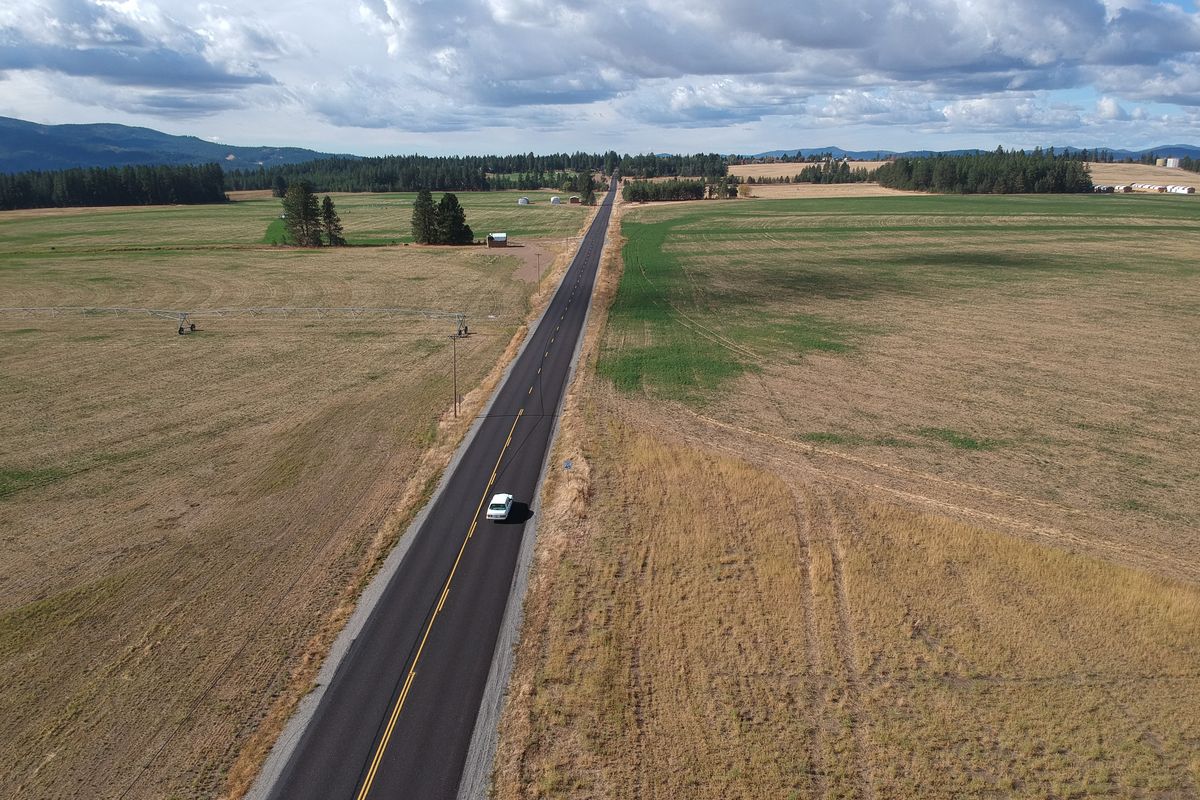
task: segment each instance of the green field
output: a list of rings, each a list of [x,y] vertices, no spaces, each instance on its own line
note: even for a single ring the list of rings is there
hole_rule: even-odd
[[[683,203],[632,208],[623,215],[624,269],[601,348],[597,371],[629,397],[676,403],[726,423],[928,475],[1066,509],[1073,522],[1101,532],[1116,514],[1121,538],[1138,529],[1137,556],[1200,577],[1200,554],[1187,546],[1182,533],[1200,523],[1200,474],[1189,454],[1200,450],[1200,432],[1193,423],[1200,385],[1200,204],[1193,196],[1079,196],[922,196]]]
[[[54,210],[18,215],[0,215],[0,253],[6,266],[14,257],[46,257],[51,253],[146,249],[169,250],[224,246],[252,246],[282,242],[281,205],[277,198],[246,199],[220,206],[154,207]],[[513,239],[570,237],[576,234],[590,210],[579,205],[550,206],[551,192],[457,192],[477,239],[493,231],[507,231]],[[347,241],[353,245],[385,245],[411,242],[411,206],[416,193],[332,195],[346,232]],[[530,197],[531,206],[517,206],[517,197]],[[442,193],[434,193],[435,203]]]
[[[643,389],[658,396],[703,405],[727,379],[776,361],[795,363],[809,351],[852,354],[864,339],[884,330],[855,312],[867,301],[939,293],[942,302],[974,302],[975,292],[1018,293],[1063,277],[1091,284],[1109,272],[1158,274],[1179,277],[1195,274],[1195,238],[1200,232],[1200,204],[1189,198],[1062,196],[909,197],[747,201],[728,204],[683,204],[647,209],[626,216],[625,272],[612,311],[608,342],[599,370],[625,391]]]

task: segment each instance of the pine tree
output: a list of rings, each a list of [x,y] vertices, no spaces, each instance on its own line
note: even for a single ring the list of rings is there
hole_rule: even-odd
[[[443,244],[471,244],[474,238],[472,229],[466,224],[465,213],[455,194],[447,193],[442,196],[436,211],[436,220],[437,242]]]
[[[288,185],[286,180],[282,174],[277,174],[274,178],[272,185],[272,196],[279,198],[281,198],[285,196]]]
[[[302,181],[290,184],[283,199],[284,221],[289,240],[293,244],[305,247],[321,246],[318,203],[315,195],[307,183]]]
[[[437,210],[434,205],[431,193],[428,189],[420,189],[414,203],[412,215],[412,232],[415,242],[419,244],[428,244],[435,243],[438,238],[438,227]]]
[[[326,243],[331,246],[342,246],[346,244],[343,234],[343,227],[332,200],[329,195],[324,195],[321,206],[321,213],[322,225],[326,239]]]

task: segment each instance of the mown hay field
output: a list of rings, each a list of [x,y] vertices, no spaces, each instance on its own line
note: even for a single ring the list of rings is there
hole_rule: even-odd
[[[814,164],[803,162],[791,162],[785,163],[775,162],[771,163],[730,165],[728,169],[729,174],[738,176],[744,179],[751,176],[756,178],[765,177],[775,178],[784,177],[794,177],[804,168]],[[875,169],[887,162],[881,161],[850,161],[849,165],[852,170],[863,169],[870,171]]]
[[[1191,797],[1200,783],[1200,562],[1197,542],[1196,398],[1199,394],[1200,214],[1188,198],[910,197],[813,201],[741,201],[623,209],[623,276],[608,275],[611,313],[592,334],[589,363],[567,414],[558,457],[576,459],[577,469],[550,480],[536,565],[495,775],[497,797]]]
[[[123,314],[0,314],[0,646],[0,795],[7,797],[213,797],[243,788],[297,697],[308,688],[320,659],[363,583],[432,484],[467,421],[449,422],[453,319],[406,316],[199,317],[199,332],[180,337],[174,320]],[[516,276],[522,261],[501,251],[476,248],[354,247],[305,251],[259,244],[279,205],[266,199],[223,206],[21,212],[0,215],[0,292],[6,306],[119,306],[166,309],[336,306],[399,307],[467,311],[474,336],[458,343],[458,379],[469,417],[483,393],[471,390],[496,371],[530,310],[532,284]],[[463,196],[470,221],[562,237],[574,236],[582,215],[531,222],[507,202]],[[407,218],[406,205],[375,196],[344,196],[337,199],[351,242],[382,236],[390,220]],[[568,242],[543,239],[547,271]]]
[[[1150,165],[1114,163],[1092,163],[1087,164],[1094,183],[1111,185],[1136,183],[1150,183],[1158,185],[1187,185],[1200,189],[1200,174],[1175,168],[1158,167]]]

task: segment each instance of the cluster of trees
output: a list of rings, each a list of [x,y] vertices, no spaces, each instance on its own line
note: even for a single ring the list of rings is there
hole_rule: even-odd
[[[995,152],[964,155],[940,155],[927,158],[897,158],[876,170],[876,178],[882,186],[900,189],[952,193],[1071,193],[1092,191],[1093,185],[1090,175],[1081,161],[1054,155],[1037,149],[1030,153],[1022,151],[1006,152],[1000,147]]]
[[[822,183],[826,184],[866,182],[875,180],[875,171],[860,167],[852,168],[848,162],[828,162],[805,167],[795,176],[748,176],[745,182],[751,185],[805,183]]]
[[[308,183],[302,181],[289,185],[283,197],[284,224],[289,242],[302,247],[341,246],[346,244],[342,224],[331,197],[326,194],[319,206],[315,194]]]
[[[1200,172],[1200,159],[1194,159],[1190,157],[1183,157],[1180,161],[1180,166],[1182,169],[1194,172]]]
[[[220,165],[214,163],[200,166],[132,166],[101,168],[79,168],[56,171],[39,171],[0,175],[0,209],[7,210],[24,208],[226,203],[224,174]]]
[[[715,184],[710,184],[703,180],[688,180],[673,179],[662,181],[625,181],[622,191],[623,200],[634,202],[688,200],[703,200],[707,194],[711,198],[715,192]],[[729,196],[728,188],[723,196]],[[736,186],[733,191],[736,195]]]
[[[445,193],[435,207],[429,189],[421,189],[415,201],[412,214],[412,230],[415,241],[420,244],[471,244],[474,240],[473,231],[466,222],[465,213],[455,194]]]
[[[424,188],[439,191],[482,191],[504,189],[527,189],[561,185],[561,181],[542,182],[546,178],[563,174],[619,173],[628,177],[691,176],[719,177],[726,174],[725,160],[719,154],[618,156],[613,150],[602,154],[579,153],[547,155],[427,157],[415,155],[357,159],[336,157],[254,170],[236,170],[227,174],[227,186],[233,190],[273,189],[278,193],[281,187],[303,180],[322,192],[387,192],[414,191]]]
[[[852,168],[848,162],[844,161],[822,163],[805,167],[794,177],[793,182],[800,183],[835,184],[866,182],[874,180],[875,176],[874,172],[862,167]]]

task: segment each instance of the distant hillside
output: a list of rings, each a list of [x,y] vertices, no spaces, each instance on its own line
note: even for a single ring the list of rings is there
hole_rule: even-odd
[[[944,151],[920,150],[899,152],[886,150],[854,151],[847,151],[837,147],[820,147],[816,148],[799,148],[787,150],[773,150],[742,157],[749,158],[773,158],[820,155],[828,153],[834,157],[868,161],[883,160],[893,157],[928,157],[934,155],[967,155],[982,152],[978,149],[965,149]],[[1055,152],[1078,152],[1084,149],[1091,151],[1108,149],[1116,160],[1132,159],[1136,160],[1148,154],[1153,154],[1159,157],[1185,157],[1200,158],[1200,147],[1189,145],[1164,145],[1159,147],[1137,150],[1098,148],[1056,147]]]
[[[273,166],[297,164],[332,155],[294,147],[242,147],[215,143],[191,136],[174,136],[150,129],[113,124],[42,125],[0,116],[0,173],[12,173],[33,170],[56,170],[77,167],[104,167],[134,165],[183,165],[219,162],[227,169],[254,169],[260,165]]]

